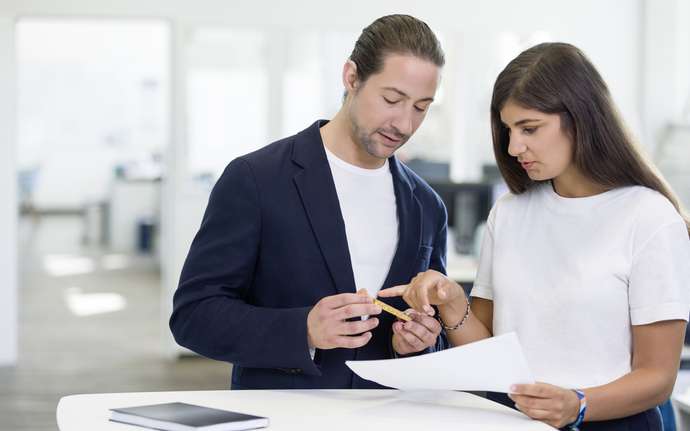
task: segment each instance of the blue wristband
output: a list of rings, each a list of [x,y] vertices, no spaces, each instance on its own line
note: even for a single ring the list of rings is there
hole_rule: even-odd
[[[579,412],[577,417],[575,421],[568,425],[567,424],[568,429],[573,431],[577,431],[580,425],[584,422],[584,418],[587,407],[587,401],[584,392],[580,390],[573,389],[578,398],[580,403]]]

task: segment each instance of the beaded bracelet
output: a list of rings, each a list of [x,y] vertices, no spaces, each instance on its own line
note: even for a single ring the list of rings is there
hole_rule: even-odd
[[[436,317],[439,322],[444,330],[449,331],[453,331],[458,329],[465,323],[469,316],[470,312],[470,307],[469,298],[465,297],[467,305],[465,313],[463,318],[456,325],[452,326],[447,326],[443,320],[441,318],[439,313]]]

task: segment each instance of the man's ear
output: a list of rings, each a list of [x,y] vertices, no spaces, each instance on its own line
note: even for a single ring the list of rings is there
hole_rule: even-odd
[[[345,63],[343,67],[342,79],[345,89],[348,93],[355,93],[359,85],[359,81],[357,73],[357,66],[352,60],[348,59]]]

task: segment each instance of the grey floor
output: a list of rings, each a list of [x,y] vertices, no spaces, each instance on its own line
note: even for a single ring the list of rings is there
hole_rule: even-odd
[[[160,319],[160,274],[152,257],[116,255],[100,247],[82,245],[80,239],[82,232],[81,218],[73,216],[47,216],[39,218],[23,217],[20,223],[19,245],[19,359],[16,367],[0,367],[0,430],[56,430],[55,409],[60,397],[71,394],[85,393],[225,389],[229,387],[230,365],[197,357],[170,360],[163,357],[161,346],[164,328]]]

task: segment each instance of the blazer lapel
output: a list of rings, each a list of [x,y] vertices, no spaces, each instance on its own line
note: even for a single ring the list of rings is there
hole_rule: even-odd
[[[295,137],[293,152],[293,162],[304,168],[294,176],[294,181],[318,244],[333,280],[338,293],[355,293],[355,284],[344,223],[331,171],[326,156],[319,130],[327,121],[320,120]]]

